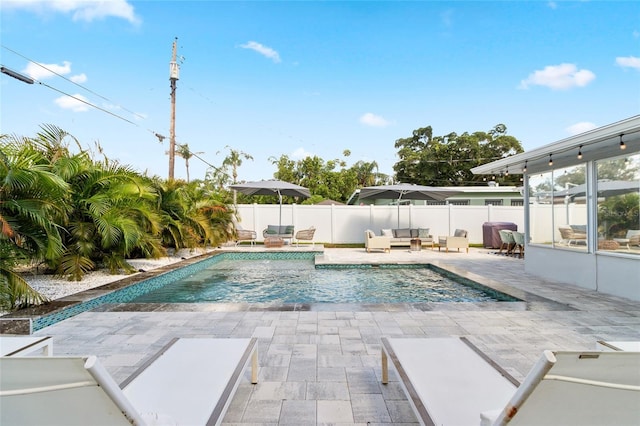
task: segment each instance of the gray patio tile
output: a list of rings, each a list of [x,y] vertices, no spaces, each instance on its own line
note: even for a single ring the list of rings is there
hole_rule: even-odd
[[[346,382],[346,373],[344,368],[322,367],[318,367],[317,372],[317,378],[318,382],[324,382],[328,381],[335,382]]]
[[[315,359],[297,358],[292,358],[287,377],[287,381],[294,382],[303,382],[316,381],[317,377],[316,378],[317,367]]]
[[[279,381],[283,382],[286,381],[289,371],[289,367],[273,367],[262,366],[259,368],[259,372],[258,379],[260,383],[264,381],[269,382],[274,382]]]
[[[242,423],[253,423],[268,424],[272,423],[277,424],[279,420],[281,411],[282,401],[278,400],[259,400],[251,399],[249,402],[242,418]]]
[[[251,401],[258,400],[291,400],[296,399],[298,400],[305,399],[306,389],[306,384],[303,382],[259,382],[255,387],[254,391],[251,397]]]
[[[390,422],[391,418],[388,412],[382,395],[362,395],[351,401],[353,412],[354,421],[359,422],[364,422],[368,423],[373,422]]]
[[[346,382],[309,382],[307,385],[307,392],[306,399],[313,400],[349,400],[349,390]]]
[[[308,400],[286,400],[282,402],[282,407],[279,424],[284,425],[316,425],[316,401]]]
[[[267,327],[259,326],[254,328],[254,330],[252,334],[252,337],[271,339],[273,336],[275,332],[275,327],[270,327],[272,326]]]
[[[317,420],[318,424],[327,424],[350,423],[354,422],[351,405],[349,401],[333,401],[317,400]]]
[[[318,367],[358,367],[362,366],[362,363],[360,357],[356,355],[347,354],[343,355],[326,355],[320,354],[318,357]]]
[[[408,400],[387,400],[386,405],[390,416],[393,423],[413,423],[418,424],[417,418],[414,414],[410,404]]]
[[[292,352],[292,359],[299,358],[314,359],[314,361],[317,357],[318,350],[318,346],[314,344],[294,344]]]

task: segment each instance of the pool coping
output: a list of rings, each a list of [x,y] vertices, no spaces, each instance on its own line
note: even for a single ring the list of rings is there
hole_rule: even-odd
[[[515,298],[520,301],[471,302],[380,303],[378,304],[328,303],[268,304],[258,303],[243,303],[239,304],[223,303],[106,303],[87,310],[95,312],[165,312],[169,311],[184,312],[194,312],[285,311],[384,311],[485,310],[508,311],[541,311],[576,310],[567,304],[554,301],[459,268],[432,259],[425,263],[418,263],[409,260],[384,262],[374,261],[349,261],[333,262],[324,260],[322,251],[315,251],[315,264],[324,266],[339,265],[432,265],[436,268],[475,282],[481,285]],[[0,317],[0,334],[31,334],[32,322],[42,317],[51,315],[142,282],[222,254],[239,252],[221,249],[186,259],[147,271],[135,273],[128,277],[57,299],[45,304],[8,313]],[[252,253],[275,253],[272,249]],[[30,325],[25,328],[25,321]]]

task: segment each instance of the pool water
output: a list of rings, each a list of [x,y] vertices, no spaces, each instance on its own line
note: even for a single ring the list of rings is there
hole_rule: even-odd
[[[477,284],[473,285],[465,284],[440,274],[427,265],[411,265],[411,267],[395,265],[383,265],[373,268],[369,265],[360,265],[332,267],[325,265],[320,269],[315,268],[313,260],[269,259],[233,260],[223,259],[201,270],[135,298],[131,303],[257,303],[280,304],[309,303],[349,303],[366,304],[389,303],[454,302],[512,301],[513,299]]]

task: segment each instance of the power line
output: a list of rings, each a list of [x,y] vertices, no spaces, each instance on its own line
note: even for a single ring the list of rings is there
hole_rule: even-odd
[[[4,45],[2,45],[3,48],[26,60],[67,81],[68,82],[73,84],[88,92],[97,96],[106,101],[111,103],[124,110],[142,119],[145,119],[145,117],[124,107],[88,88],[78,83],[73,81],[58,73],[52,70],[40,63],[35,61],[16,51]]]

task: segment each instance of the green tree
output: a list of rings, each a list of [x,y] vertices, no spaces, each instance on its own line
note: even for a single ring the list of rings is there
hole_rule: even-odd
[[[414,130],[411,137],[396,140],[395,144],[400,159],[394,166],[397,181],[407,183],[437,186],[459,186],[477,184],[481,184],[483,177],[473,175],[470,170],[476,166],[498,159],[523,152],[520,142],[514,137],[507,135],[506,126],[499,124],[487,132],[464,133],[460,135],[454,132],[441,136],[434,136],[431,125]],[[519,183],[519,176],[511,174],[502,178],[505,183]]]
[[[45,157],[29,139],[3,135],[0,139],[0,309],[10,309],[45,302],[46,298],[33,289],[15,270],[17,265],[25,261],[53,261],[61,255],[63,248],[60,230],[55,221],[65,217],[66,212],[63,202],[68,186],[62,179],[52,172]]]

